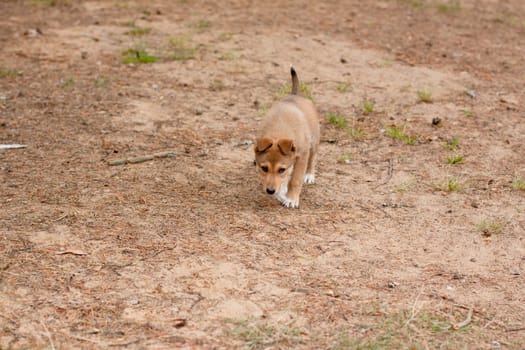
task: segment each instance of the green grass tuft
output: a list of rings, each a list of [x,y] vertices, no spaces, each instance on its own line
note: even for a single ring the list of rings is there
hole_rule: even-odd
[[[520,191],[525,191],[525,181],[520,177],[516,174],[514,179],[513,182],[513,188]]]
[[[99,78],[95,79],[95,83],[94,81],[96,87],[106,87],[110,85],[110,82],[108,78]]]
[[[433,103],[433,100],[431,92],[425,91],[419,91],[417,92],[418,102],[429,103]]]
[[[366,116],[367,115],[373,112],[375,104],[375,102],[371,101],[365,100],[363,104],[363,112]]]
[[[16,77],[20,75],[21,75],[21,73],[13,69],[8,69],[0,68],[0,78],[12,77]]]
[[[351,84],[349,83],[340,83],[342,84],[338,84],[336,88],[338,92],[344,92],[348,91],[351,87]]]
[[[455,151],[459,146],[459,139],[458,137],[454,137],[454,138],[446,143],[445,146],[447,148],[451,151]]]
[[[506,224],[502,221],[504,220],[496,219],[492,219],[488,220],[483,220],[476,225],[476,229],[484,235],[482,236],[490,237],[490,236],[503,233],[503,230]]]
[[[277,348],[285,347],[288,348],[292,348],[300,344],[305,344],[305,336],[309,333],[301,329],[284,326],[279,327],[259,322],[255,322],[244,320],[240,321],[230,321],[236,326],[229,333],[230,336],[244,342],[246,347],[249,349],[263,349],[269,346],[282,345]]]
[[[130,64],[145,64],[157,62],[158,58],[152,55],[148,54],[145,48],[135,47],[137,48],[130,48],[122,52],[123,58],[123,63]]]
[[[198,49],[191,44],[191,39],[182,36],[180,37],[170,38],[168,43],[170,47],[172,52],[171,56],[170,56],[172,60],[179,61],[183,61],[191,59],[194,59]]]
[[[447,163],[450,164],[459,164],[463,162],[464,158],[464,156],[462,155],[450,155],[447,159]]]
[[[343,116],[331,113],[328,113],[328,119],[331,124],[337,128],[342,129],[348,129],[349,127],[348,123],[345,117]]]
[[[240,57],[239,53],[235,51],[227,51],[229,52],[225,52],[220,58],[222,60],[234,60]]]
[[[341,155],[337,157],[337,162],[341,164],[349,164],[352,158],[351,153],[349,152],[346,153]]]
[[[149,27],[139,27],[133,22],[132,22],[128,25],[132,28],[130,30],[125,32],[124,34],[132,36],[142,36],[150,33],[151,32],[151,28]]]
[[[211,26],[211,22],[206,20],[200,20],[194,24],[194,26],[197,30],[199,32],[203,32],[210,28]]]
[[[459,12],[461,9],[461,5],[459,1],[457,0],[453,1],[451,1],[447,3],[444,3],[438,4],[437,8],[439,12],[444,13]]]
[[[68,5],[70,2],[70,0],[33,0],[30,2],[34,5],[43,6],[51,6]]]
[[[456,192],[461,191],[464,185],[458,178],[452,177],[446,180],[441,187],[441,189],[447,192]]]
[[[61,87],[66,88],[72,87],[75,83],[74,79],[72,78],[67,78],[69,79],[61,80],[60,83]]]
[[[402,129],[394,125],[395,126],[392,126],[386,127],[385,132],[388,136],[394,139],[402,142],[408,145],[414,145],[416,141],[417,138],[406,134],[405,130],[403,127]]]
[[[475,116],[475,112],[471,110],[462,110],[463,113],[465,117],[471,117]]]

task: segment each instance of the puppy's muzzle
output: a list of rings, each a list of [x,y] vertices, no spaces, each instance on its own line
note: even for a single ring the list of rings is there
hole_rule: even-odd
[[[271,188],[266,188],[266,192],[271,195],[273,195],[275,193],[275,189]]]

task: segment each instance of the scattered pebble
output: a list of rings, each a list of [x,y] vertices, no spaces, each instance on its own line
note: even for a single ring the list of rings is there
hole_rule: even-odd
[[[394,288],[398,286],[399,284],[397,282],[393,281],[389,282],[388,283],[388,287],[390,288]]]
[[[476,98],[476,92],[473,90],[469,90],[471,89],[467,90],[466,89],[466,93],[469,97],[473,98]]]
[[[440,119],[442,118],[436,117],[432,119],[432,125],[436,126],[441,124],[442,120]]]

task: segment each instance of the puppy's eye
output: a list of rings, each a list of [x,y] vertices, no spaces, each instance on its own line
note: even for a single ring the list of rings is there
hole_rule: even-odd
[[[266,173],[267,171],[268,173],[268,167],[266,166],[261,166],[262,171]]]
[[[284,168],[279,168],[278,171],[278,173],[282,174],[283,173],[284,173],[286,169]]]

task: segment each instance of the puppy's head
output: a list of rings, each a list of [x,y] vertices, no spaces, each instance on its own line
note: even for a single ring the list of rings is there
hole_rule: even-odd
[[[264,191],[269,194],[273,194],[279,191],[281,187],[288,179],[292,171],[296,156],[296,147],[291,139],[275,139],[263,137],[256,140],[254,148],[255,154],[255,161],[258,173],[261,174]]]

